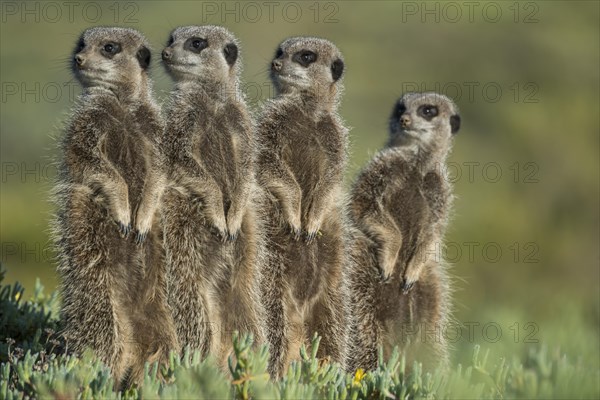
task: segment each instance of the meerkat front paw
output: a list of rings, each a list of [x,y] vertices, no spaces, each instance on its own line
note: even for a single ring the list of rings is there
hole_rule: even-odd
[[[135,244],[139,245],[143,244],[151,228],[152,224],[152,220],[151,216],[145,216],[143,210],[139,210],[136,217],[135,236]]]
[[[122,238],[126,238],[131,230],[130,214],[127,210],[122,212],[117,212],[117,217],[116,215],[115,221],[118,227],[119,232]]]
[[[287,224],[289,231],[290,234],[293,238],[296,241],[300,239],[302,231],[301,227],[301,223],[300,212],[297,212],[293,215],[288,215],[286,219],[287,220]]]
[[[141,246],[145,241],[147,237],[148,233],[149,232],[143,232],[136,231],[135,236],[135,243],[139,246]]]
[[[392,256],[386,253],[380,255],[378,265],[381,275],[382,281],[386,282],[390,279],[395,267],[396,261],[396,257]]]
[[[301,236],[301,228],[298,226],[293,225],[292,223],[288,223],[289,232],[291,236],[292,236],[295,241],[299,240]]]
[[[311,243],[321,232],[320,230],[321,224],[321,219],[319,218],[309,218],[307,223],[306,224],[306,229],[305,240],[307,243]]]
[[[216,234],[223,243],[227,241],[228,235],[228,231],[225,217],[224,214],[221,218],[221,216],[213,216],[213,218],[211,218],[210,224],[212,227],[216,232]]]
[[[311,243],[318,237],[322,236],[323,234],[321,230],[316,230],[318,231],[307,231],[305,235],[305,239],[306,243],[310,244]]]
[[[407,294],[412,288],[416,282],[412,282],[405,279],[406,280],[403,280],[401,288],[403,294]]]
[[[122,238],[127,238],[128,235],[131,230],[131,224],[125,224],[121,222],[117,222],[119,232]]]
[[[403,294],[407,294],[411,289],[418,281],[420,276],[421,268],[406,268],[409,270],[405,272],[403,279],[401,287]]]
[[[383,269],[378,267],[377,270],[380,283],[384,283],[385,284],[389,282],[390,282],[391,275],[390,274],[386,274]]]
[[[228,213],[227,220],[228,241],[232,242],[236,240],[240,234],[243,217],[241,212],[234,212],[230,210]]]
[[[233,233],[230,231],[228,232],[227,239],[228,242],[232,242],[236,241],[239,236],[240,230],[238,230]]]

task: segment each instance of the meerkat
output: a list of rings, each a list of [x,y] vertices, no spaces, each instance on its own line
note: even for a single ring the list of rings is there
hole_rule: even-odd
[[[61,144],[62,152],[56,195],[58,209],[55,224],[55,236],[59,261],[58,272],[62,281],[62,315],[67,346],[79,353],[89,347],[109,366],[118,385],[128,376],[130,382],[140,382],[146,361],[167,361],[169,350],[177,348],[176,336],[166,301],[165,265],[159,225],[147,233],[147,241],[139,246],[131,233],[132,217],[139,205],[142,191],[157,153],[157,146],[163,127],[159,109],[152,97],[151,83],[147,73],[151,55],[147,41],[138,31],[126,28],[98,27],[83,31],[74,51],[72,67],[75,76],[84,88]]]
[[[270,76],[276,90],[276,96],[266,103],[259,118],[257,130],[259,154],[257,159],[259,182],[269,197],[264,212],[270,258],[264,263],[261,290],[266,313],[267,340],[270,346],[269,372],[274,378],[282,375],[292,359],[298,358],[299,346],[308,344],[315,331],[322,337],[318,355],[345,364],[347,340],[347,306],[343,268],[344,262],[345,229],[344,200],[342,194],[342,180],[347,157],[348,132],[337,113],[344,63],[341,53],[334,44],[324,39],[305,37],[295,37],[283,41],[278,48],[271,66]]]
[[[441,256],[441,247],[452,201],[451,186],[443,175],[446,157],[450,153],[453,136],[460,128],[460,117],[456,106],[448,97],[435,93],[407,93],[397,101],[390,119],[390,136],[387,144],[360,173],[352,188],[349,213],[354,226],[351,250],[353,262],[349,275],[353,319],[350,369],[364,368],[373,370],[377,365],[378,346],[383,346],[384,355],[388,357],[395,344],[403,351],[409,363],[413,360],[421,361],[428,367],[437,364],[446,365],[448,358],[447,342],[442,332],[449,321],[450,305],[449,280]]]
[[[162,177],[167,176],[168,184],[157,182],[146,196],[155,208],[159,202],[164,226],[165,249],[167,257],[169,306],[175,323],[180,349],[188,347],[205,355],[210,354],[224,367],[231,352],[233,331],[253,334],[256,345],[263,342],[263,325],[259,289],[260,271],[258,267],[264,254],[264,237],[259,216],[260,192],[254,176],[255,141],[254,125],[240,90],[241,61],[238,40],[224,28],[216,26],[188,26],[177,28],[171,33],[167,46],[162,52],[163,65],[176,84],[168,108],[163,142],[164,164]]]

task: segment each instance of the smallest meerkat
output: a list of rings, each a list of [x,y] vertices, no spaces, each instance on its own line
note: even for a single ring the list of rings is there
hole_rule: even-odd
[[[450,151],[453,136],[461,126],[457,106],[446,96],[430,93],[406,93],[396,103],[390,121],[390,137],[385,149],[381,150],[360,174],[352,189],[350,212],[355,225],[353,253],[354,262],[350,273],[352,302],[355,306],[354,329],[357,333],[353,347],[352,367],[375,368],[377,360],[377,345],[383,345],[387,356],[394,345],[405,345],[402,350],[411,357],[417,354],[425,362],[436,360],[446,363],[447,357],[447,344],[442,336],[418,341],[417,332],[425,325],[429,330],[442,327],[448,320],[450,303],[448,278],[438,255],[452,201],[451,188],[441,170]]]

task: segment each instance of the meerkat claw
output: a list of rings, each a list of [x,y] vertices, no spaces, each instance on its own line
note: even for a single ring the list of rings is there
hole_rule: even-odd
[[[229,242],[233,242],[237,239],[239,235],[239,231],[234,233],[229,233],[227,238]]]
[[[388,283],[390,280],[391,276],[390,274],[386,274],[381,268],[379,271],[379,278],[381,283]]]
[[[123,238],[126,238],[128,235],[131,229],[131,225],[130,224],[126,225],[120,222],[118,223],[119,231],[120,233]]]
[[[409,282],[405,280],[402,285],[402,292],[403,294],[407,294],[414,285],[415,282]]]
[[[145,241],[147,237],[147,232],[142,233],[138,231],[136,231],[135,240],[135,242],[138,246],[143,244]]]
[[[311,243],[312,242],[316,239],[318,231],[314,232],[307,232],[305,239],[307,243]]]
[[[290,228],[290,233],[294,239],[294,240],[298,241],[301,235],[301,230],[291,225],[290,224],[289,230]]]

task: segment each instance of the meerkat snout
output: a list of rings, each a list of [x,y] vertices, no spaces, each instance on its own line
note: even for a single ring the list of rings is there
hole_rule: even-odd
[[[80,67],[84,65],[85,59],[82,55],[78,54],[74,57],[74,60],[78,67]]]
[[[170,60],[173,54],[171,50],[168,48],[166,48],[162,51],[161,56],[164,61],[166,61]]]
[[[402,128],[405,129],[406,129],[410,128],[411,122],[410,117],[406,115],[402,115],[400,119]]]
[[[282,62],[278,60],[273,60],[275,61],[272,61],[271,69],[276,72],[282,71],[281,70],[282,66],[283,66]]]

